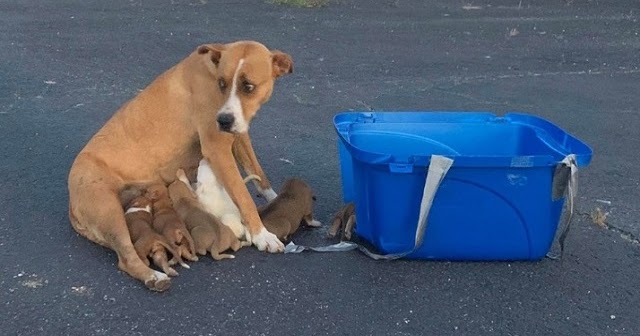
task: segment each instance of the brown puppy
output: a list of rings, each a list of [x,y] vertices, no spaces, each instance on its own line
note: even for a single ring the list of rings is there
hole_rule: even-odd
[[[155,265],[159,267],[167,274],[171,276],[177,276],[178,274],[174,269],[170,267],[168,260],[167,249],[172,255],[176,255],[176,251],[170,247],[164,238],[152,229],[153,217],[151,213],[151,201],[147,198],[143,196],[137,196],[126,205],[125,217],[134,247],[138,255],[144,263],[148,266],[150,265],[148,258],[152,258]]]
[[[180,219],[173,207],[167,189],[164,184],[160,183],[152,185],[147,188],[146,196],[152,201],[153,215],[153,228],[159,233],[166,238],[171,247],[177,252],[171,262],[172,263],[179,262],[183,267],[190,268],[182,261],[182,257],[192,261],[199,260],[195,254],[195,248],[193,240],[185,225]]]
[[[262,104],[268,101],[273,90],[275,79],[292,71],[293,63],[289,55],[278,51],[271,51],[260,43],[248,41],[226,44],[209,44],[198,47],[185,59],[158,77],[134,98],[124,104],[89,141],[76,158],[70,170],[68,182],[69,194],[69,216],[72,226],[78,233],[94,242],[112,249],[117,253],[119,268],[153,289],[166,289],[170,280],[166,275],[148,268],[137,255],[130,239],[118,193],[128,184],[148,185],[162,181],[169,183],[175,179],[175,172],[180,167],[195,167],[203,156],[209,160],[215,173],[239,209],[257,249],[280,253],[285,248],[275,236],[266,231],[258,215],[255,204],[242,180],[236,160],[247,173],[261,176],[257,188],[269,201],[276,196],[256,157],[247,131],[250,123]]]
[[[328,236],[332,238],[336,236],[342,227],[343,230],[341,238],[343,240],[350,240],[354,224],[356,219],[355,214],[355,208],[354,203],[349,203],[344,206],[336,213],[334,217],[330,228],[328,231]]]
[[[283,241],[286,241],[299,227],[303,219],[307,226],[316,227],[321,226],[321,223],[313,219],[313,202],[315,198],[310,187],[303,181],[297,178],[292,178],[285,182],[278,196],[272,201],[259,209],[259,213],[265,227]]]
[[[194,239],[196,252],[201,255],[206,255],[208,250],[216,261],[227,258],[234,258],[234,256],[229,254],[221,254],[226,250],[231,249],[236,252],[242,245],[231,229],[224,225],[216,218],[204,210],[192,190],[182,180],[175,180],[169,187],[169,194],[176,211],[185,224]],[[177,175],[184,175],[181,169]]]

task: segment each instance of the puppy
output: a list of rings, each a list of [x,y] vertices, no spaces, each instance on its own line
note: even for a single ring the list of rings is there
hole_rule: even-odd
[[[251,237],[249,231],[242,223],[242,218],[239,210],[221,183],[216,177],[207,159],[202,159],[199,164],[197,175],[197,180],[195,190],[198,199],[206,211],[218,218],[222,223],[230,228],[237,238],[247,242],[251,242]],[[244,180],[244,184],[253,179],[260,180],[257,175],[249,175]],[[185,176],[182,181],[189,185],[189,183]]]
[[[178,252],[170,262],[175,265],[176,261],[186,268],[190,267],[183,262],[182,257],[188,260],[197,261],[198,259],[195,253],[194,242],[185,225],[180,219],[173,207],[166,186],[161,183],[151,185],[147,188],[146,195],[149,199],[153,201],[153,212],[154,216],[153,223],[153,228],[167,239],[171,247]]]
[[[190,232],[194,240],[196,252],[201,255],[206,255],[208,250],[216,261],[227,258],[234,258],[234,256],[229,254],[221,254],[226,250],[231,249],[236,252],[242,245],[231,229],[219,222],[215,217],[204,210],[193,192],[190,188],[188,183],[182,182],[186,178],[183,171],[179,169],[178,174],[179,179],[170,184],[169,189],[169,194],[175,209],[179,216]]]
[[[336,236],[342,227],[343,230],[341,240],[350,240],[354,224],[356,220],[355,213],[355,208],[354,203],[348,203],[339,210],[333,218],[332,223],[328,232],[328,236],[332,238]]]
[[[152,229],[153,218],[151,212],[151,201],[143,196],[138,196],[127,202],[125,214],[125,218],[130,234],[132,242],[137,253],[146,266],[150,265],[148,257],[152,258],[155,265],[159,267],[168,275],[173,276],[179,275],[168,263],[167,249],[172,255],[176,255],[176,251],[170,247],[164,238]]]
[[[259,215],[268,231],[276,235],[280,240],[286,241],[299,227],[303,219],[307,226],[316,227],[321,226],[321,223],[313,219],[313,202],[315,198],[310,187],[303,181],[297,178],[292,178],[285,182],[279,194],[274,200],[258,209]]]

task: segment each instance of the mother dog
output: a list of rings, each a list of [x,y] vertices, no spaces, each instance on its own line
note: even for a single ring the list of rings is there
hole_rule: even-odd
[[[208,159],[215,174],[221,181],[238,207],[252,237],[252,242],[258,249],[281,253],[284,247],[281,242],[264,228],[249,192],[243,183],[236,159],[247,173],[260,175],[261,180],[256,187],[269,200],[276,196],[256,158],[248,133],[249,124],[260,107],[270,98],[275,79],[292,71],[293,65],[290,55],[277,51],[271,51],[261,44],[253,41],[241,41],[236,43],[202,45],[179,63],[161,75],[135,97],[123,105],[101,129],[95,134],[77,156],[71,168],[68,181],[70,222],[76,231],[90,240],[114,250],[118,257],[118,267],[153,290],[162,291],[169,287],[170,281],[166,274],[150,269],[140,260],[131,242],[118,192],[128,185],[146,185],[161,181],[168,183],[174,180],[177,169],[195,167],[203,156]]]

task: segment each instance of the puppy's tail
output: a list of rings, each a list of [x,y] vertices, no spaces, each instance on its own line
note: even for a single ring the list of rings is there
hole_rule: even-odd
[[[172,276],[178,276],[178,272],[174,269],[169,266],[168,257],[166,251],[170,248],[162,243],[164,242],[160,242],[160,245],[151,252],[151,256],[153,260],[155,265],[161,268],[167,275]]]
[[[254,174],[251,174],[247,176],[243,179],[243,181],[245,184],[253,180],[260,182],[262,181],[260,177],[258,175]]]
[[[189,265],[185,263],[181,256],[181,251],[182,251],[181,247],[177,245],[174,243],[168,243],[163,242],[162,244],[170,251],[173,256],[171,260],[169,260],[169,265],[175,265],[176,263],[180,265],[185,268],[190,269]]]
[[[177,229],[175,235],[177,238],[178,236],[178,242],[183,242],[183,240],[187,240],[187,247],[185,247],[186,251],[185,250],[184,257],[187,259],[191,261],[198,261],[198,258],[196,254],[196,250],[194,241],[192,237],[188,231],[184,231],[179,229]]]

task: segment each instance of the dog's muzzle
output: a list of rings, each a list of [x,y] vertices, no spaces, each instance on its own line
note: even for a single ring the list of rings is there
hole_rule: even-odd
[[[217,116],[217,122],[219,126],[220,130],[227,132],[232,132],[231,130],[235,121],[235,118],[233,114],[227,113],[222,113]]]

